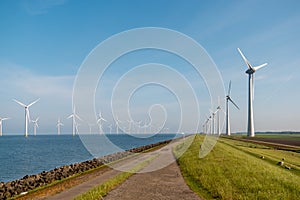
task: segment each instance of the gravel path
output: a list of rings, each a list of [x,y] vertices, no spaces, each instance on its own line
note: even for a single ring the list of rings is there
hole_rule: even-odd
[[[121,172],[118,170],[126,170],[130,169],[137,164],[142,162],[150,157],[157,156],[149,164],[137,173],[130,177],[123,183],[115,189],[110,192],[104,199],[107,200],[133,200],[131,199],[140,200],[138,199],[148,200],[152,199],[159,200],[178,199],[185,200],[198,200],[200,199],[186,184],[182,176],[179,168],[172,154],[172,147],[175,143],[164,147],[155,151],[143,154],[140,154],[131,158],[118,162],[112,165],[113,169],[107,171],[100,175],[72,188],[55,195],[47,198],[49,200],[68,200],[72,199],[78,195],[88,191],[90,189],[108,180]]]
[[[182,176],[179,168],[173,156],[171,148],[167,146],[160,150],[159,156],[154,160],[151,163],[138,173],[132,176],[114,190],[109,193],[104,199],[107,200],[130,200],[134,199],[137,200],[141,199],[146,200],[174,200],[178,199],[183,200],[198,200],[200,199],[186,184]],[[173,161],[172,164],[158,170],[152,171],[154,169],[159,165],[163,166],[162,162],[163,163],[169,163],[169,161]]]

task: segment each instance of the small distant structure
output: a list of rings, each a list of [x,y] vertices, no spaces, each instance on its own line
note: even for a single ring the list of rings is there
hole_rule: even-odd
[[[36,131],[39,126],[38,127],[38,122],[39,118],[38,116],[35,120],[31,120],[34,126],[34,136],[36,136]]]
[[[13,101],[14,101],[23,107],[24,107],[25,111],[25,134],[24,132],[25,137],[28,137],[28,123],[30,120],[29,107],[30,107],[39,101],[41,99],[38,99],[31,103],[27,105],[26,105],[23,103],[17,100],[13,99]]]
[[[0,116],[0,136],[4,135],[3,134],[3,121],[7,120],[11,119],[6,117],[7,118],[1,118]]]
[[[57,134],[60,135],[61,133],[61,126],[65,126],[64,125],[60,120],[60,118],[58,118],[57,125],[56,124],[57,128]]]
[[[231,135],[230,122],[229,104],[229,100],[238,110],[240,108],[237,105],[232,99],[230,95],[231,91],[231,80],[229,83],[228,92],[226,96],[226,135],[229,136]]]

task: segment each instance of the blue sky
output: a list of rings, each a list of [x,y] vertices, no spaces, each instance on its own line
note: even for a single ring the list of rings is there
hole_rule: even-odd
[[[11,100],[15,98],[27,104],[37,98],[42,99],[30,109],[32,117],[40,116],[40,133],[52,133],[56,131],[55,125],[58,117],[62,118],[64,132],[71,132],[70,121],[65,118],[71,113],[73,84],[78,70],[86,57],[98,44],[113,35],[129,29],[145,27],[161,27],[175,30],[187,35],[195,40],[205,48],[218,67],[226,88],[230,80],[232,80],[232,97],[240,107],[239,111],[231,107],[232,131],[246,131],[247,112],[247,77],[245,73],[246,67],[236,49],[241,48],[252,64],[257,65],[268,61],[268,66],[255,73],[255,92],[254,109],[256,131],[275,131],[288,130],[299,131],[300,110],[298,109],[300,76],[300,62],[298,54],[300,50],[300,15],[299,11],[300,5],[298,1],[176,1],[141,0],[121,1],[76,1],[56,0],[50,1],[34,0],[14,1],[2,0],[0,4],[0,67],[1,80],[0,97],[0,117],[9,117],[13,119],[4,122],[4,133],[23,134],[23,109]],[[205,118],[211,105],[207,90],[202,79],[193,75],[193,71],[186,64],[175,57],[161,52],[143,51],[119,60],[108,72],[102,83],[108,86],[97,91],[96,109],[103,110],[103,115],[110,121],[103,126],[107,131],[107,125],[113,122],[109,107],[110,103],[108,97],[113,86],[126,70],[139,64],[150,62],[168,63],[190,80],[196,91],[200,104],[201,119],[200,127]],[[149,86],[135,95],[136,99],[130,105],[132,109],[134,120],[149,121],[148,109],[152,104],[160,103],[166,106],[169,118],[166,125],[169,129],[175,131],[178,125],[178,106],[174,97],[168,91],[153,86]],[[183,129],[189,131],[188,126]]]

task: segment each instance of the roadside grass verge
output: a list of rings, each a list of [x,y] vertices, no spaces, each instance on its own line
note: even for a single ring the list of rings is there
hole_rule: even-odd
[[[217,143],[214,148],[206,157],[201,159],[198,157],[200,145],[204,137],[204,136],[197,135],[191,146],[178,160],[181,171],[189,187],[202,197],[206,199],[280,199],[298,199],[300,195],[300,177],[289,171],[271,163],[247,153],[222,142],[224,139],[220,138],[220,142]],[[174,150],[175,157],[179,149],[175,147]],[[232,141],[226,140],[226,143],[231,143]]]
[[[106,196],[108,193],[109,192],[115,188],[127,179],[132,175],[147,165],[154,159],[158,156],[151,156],[151,157],[138,164],[133,167],[127,172],[122,172],[114,177],[110,179],[104,183],[100,185],[96,186],[88,191],[88,192],[82,194],[74,198],[74,200],[95,200],[102,199],[102,197]]]

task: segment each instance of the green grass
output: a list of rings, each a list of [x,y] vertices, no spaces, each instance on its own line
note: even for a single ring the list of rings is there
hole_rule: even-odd
[[[266,161],[258,157],[241,150],[235,147],[235,141],[221,138],[212,151],[206,157],[201,159],[198,157],[199,153],[199,147],[204,137],[198,135],[189,149],[178,160],[179,165],[183,175],[187,183],[197,194],[206,199],[280,199],[298,199],[300,195],[300,176],[297,175],[288,170]],[[180,150],[178,148],[174,148],[175,157]],[[273,151],[268,153],[273,155]],[[268,149],[264,147],[263,149]]]
[[[266,147],[262,145],[245,142],[234,140],[224,139],[221,141],[229,145],[233,146],[246,152],[250,152],[258,157],[264,156],[266,160],[267,159],[270,159],[275,162],[283,161],[282,160],[283,158],[286,165],[290,166],[296,170],[298,170],[299,175],[300,173],[300,154],[295,152],[290,151],[280,150],[274,149],[270,147]]]
[[[143,168],[145,166],[150,162],[158,156],[153,156],[136,165],[127,172],[123,172],[110,179],[104,183],[100,185],[96,186],[88,191],[88,192],[82,194],[74,198],[74,200],[96,200],[101,199],[108,194],[108,192],[114,189],[115,188],[136,172]]]

